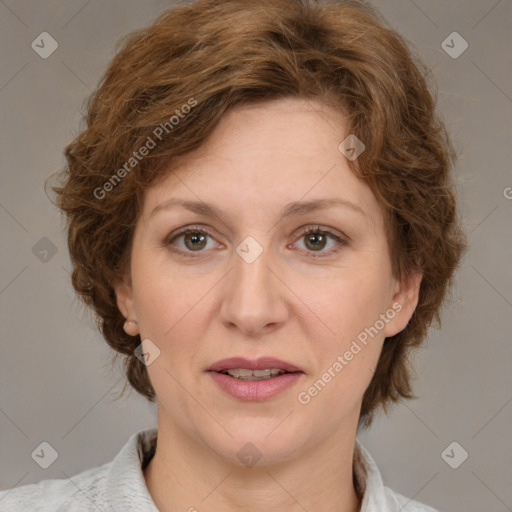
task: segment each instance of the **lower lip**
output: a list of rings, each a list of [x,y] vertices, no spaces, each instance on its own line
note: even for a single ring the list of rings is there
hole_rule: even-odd
[[[298,372],[282,374],[272,378],[268,379],[250,381],[234,378],[228,375],[209,370],[209,374],[222,390],[234,397],[246,401],[262,401],[270,399],[294,385],[300,378],[304,372]]]

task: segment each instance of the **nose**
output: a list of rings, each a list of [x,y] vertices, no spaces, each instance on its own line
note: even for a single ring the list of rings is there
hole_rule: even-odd
[[[255,337],[273,332],[285,323],[289,313],[286,300],[286,292],[287,288],[280,277],[278,266],[269,249],[265,248],[253,262],[242,253],[233,253],[233,267],[226,277],[223,286],[223,300],[221,308],[221,321],[230,330],[237,329],[245,335]]]

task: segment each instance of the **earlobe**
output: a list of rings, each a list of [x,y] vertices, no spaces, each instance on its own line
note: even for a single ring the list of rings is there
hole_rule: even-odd
[[[395,293],[390,307],[395,313],[394,317],[387,324],[385,330],[385,337],[390,337],[395,335],[402,331],[406,327],[412,316],[417,306],[419,298],[420,287],[423,275],[420,273],[415,273],[404,282],[397,285],[397,289]]]
[[[127,321],[124,323],[124,329],[127,334],[134,336],[138,334],[137,318],[134,306],[132,286],[123,280],[115,285],[115,291],[117,304],[120,311]]]

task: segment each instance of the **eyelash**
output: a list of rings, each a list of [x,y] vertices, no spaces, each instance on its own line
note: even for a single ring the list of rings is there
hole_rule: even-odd
[[[322,258],[331,256],[338,253],[343,247],[347,245],[347,241],[334,233],[326,229],[321,229],[319,225],[315,227],[310,227],[302,230],[298,236],[297,240],[311,234],[317,234],[326,235],[338,243],[340,247],[331,250],[325,253],[320,253],[323,255],[317,255],[312,251],[306,251],[305,257],[310,258]],[[166,246],[170,246],[177,238],[192,233],[197,234],[199,233],[214,238],[207,230],[199,227],[187,227],[169,237],[166,242]],[[199,254],[195,255],[192,251],[185,251],[181,249],[172,249],[173,251],[192,258],[201,256]],[[198,251],[198,253],[205,252],[203,251]]]

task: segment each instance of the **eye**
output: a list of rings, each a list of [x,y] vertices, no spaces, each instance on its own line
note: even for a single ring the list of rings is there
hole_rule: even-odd
[[[187,227],[174,234],[172,234],[166,242],[166,245],[172,246],[176,240],[183,237],[184,249],[183,247],[176,249],[172,248],[172,250],[190,257],[196,257],[196,255],[190,253],[198,252],[202,252],[203,249],[212,247],[207,247],[207,237],[212,238],[209,232],[199,227]]]
[[[340,249],[348,243],[340,236],[326,229],[322,229],[318,226],[316,227],[311,227],[307,228],[300,233],[300,239],[305,239],[305,243],[306,251],[305,256],[309,258],[318,258],[330,256],[339,252]],[[327,251],[323,251],[327,244],[328,238],[335,242],[332,249]],[[313,253],[320,253],[318,255]]]
[[[309,258],[316,258],[327,257],[337,253],[347,243],[342,237],[335,234],[327,229],[323,229],[318,226],[304,229],[299,235],[299,239],[305,239],[305,256]],[[213,239],[213,236],[205,229],[198,227],[186,227],[177,232],[170,235],[166,242],[166,246],[170,246],[173,251],[181,254],[187,257],[197,257],[201,254],[193,254],[204,252],[203,249],[212,249],[212,247],[208,247],[208,237]],[[329,239],[334,242],[335,247],[327,251],[322,251],[326,246]],[[182,238],[184,246],[181,247],[174,242]],[[174,248],[175,244],[179,248]]]

